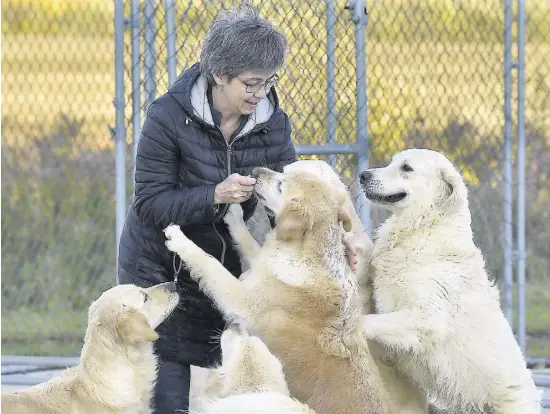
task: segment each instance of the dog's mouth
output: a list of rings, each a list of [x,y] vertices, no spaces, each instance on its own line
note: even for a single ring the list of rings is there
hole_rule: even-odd
[[[274,217],[275,215],[274,211],[266,205],[266,199],[262,196],[256,193],[256,197],[258,198],[260,203],[264,208],[267,214],[270,216]]]
[[[264,204],[264,208],[267,214],[272,217],[275,217],[275,212],[268,207]]]
[[[260,201],[265,202],[265,197],[258,192],[257,192],[255,188],[253,192],[253,193]]]
[[[168,300],[168,304],[165,305],[162,312],[155,320],[151,321],[151,327],[154,329],[166,320],[172,316],[174,310],[178,307],[179,301],[179,295],[176,293],[172,293]]]
[[[365,195],[368,200],[381,204],[394,204],[399,202],[403,200],[407,196],[407,192],[399,192],[392,194],[386,195],[374,193],[367,190],[365,190]]]
[[[266,199],[261,193],[257,191],[256,186],[253,193],[255,196],[259,201],[266,211],[268,215],[275,216],[275,214],[272,209],[269,208],[266,204]]]

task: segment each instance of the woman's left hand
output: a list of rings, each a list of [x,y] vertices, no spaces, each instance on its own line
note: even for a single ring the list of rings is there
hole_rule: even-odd
[[[354,245],[352,241],[352,233],[347,232],[342,235],[342,241],[346,250],[347,259],[350,266],[353,272],[357,271],[356,270],[357,260],[357,253]]]

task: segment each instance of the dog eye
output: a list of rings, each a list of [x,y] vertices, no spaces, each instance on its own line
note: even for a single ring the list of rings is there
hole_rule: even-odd
[[[280,193],[282,193],[282,182],[280,181],[278,181],[277,186],[277,191]]]
[[[144,296],[144,303],[146,303],[150,298],[150,297],[146,292],[142,292]]]
[[[408,164],[406,164],[406,163],[402,165],[401,170],[405,172],[410,172],[414,171],[412,167]]]

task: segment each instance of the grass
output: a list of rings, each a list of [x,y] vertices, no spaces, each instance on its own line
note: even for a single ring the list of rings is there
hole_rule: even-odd
[[[550,357],[550,291],[546,285],[539,282],[531,285],[527,282],[526,291],[526,312],[527,342],[528,356],[535,357]]]
[[[7,355],[61,356],[66,357],[79,355],[82,344],[87,323],[87,310],[66,311],[67,309],[34,310],[29,307],[2,311],[2,354]]]

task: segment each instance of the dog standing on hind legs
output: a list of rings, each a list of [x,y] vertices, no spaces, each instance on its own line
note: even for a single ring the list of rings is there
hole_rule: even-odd
[[[365,336],[384,345],[389,356],[400,370],[439,401],[460,412],[481,411],[488,407],[498,414],[540,414],[540,397],[512,331],[500,308],[498,288],[488,279],[481,251],[474,244],[466,187],[459,173],[444,155],[430,150],[412,149],[395,155],[388,167],[368,170],[361,173],[361,184],[366,196],[372,203],[387,208],[393,213],[378,229],[372,256],[374,297],[377,313],[364,316]]]
[[[369,265],[373,244],[356,212],[351,198],[345,185],[334,169],[326,161],[316,160],[299,160],[285,167],[283,172],[298,174],[313,174],[317,176],[324,182],[338,188],[341,193],[346,195],[342,208],[350,218],[351,228],[345,235],[355,247],[357,252],[356,274],[359,282],[359,300],[362,307],[362,314],[368,314],[374,310],[371,302],[372,290],[371,281],[372,276]],[[385,352],[381,345],[372,341],[368,341],[369,349],[379,370],[391,398],[391,407],[394,412],[401,414],[428,414],[428,403],[425,392],[420,389],[407,378],[398,372],[385,358]],[[241,260],[243,269],[249,269],[252,263],[258,259],[261,247],[251,234],[244,220],[242,208],[238,204],[230,206],[224,218]],[[268,202],[260,200],[260,205]],[[240,279],[246,277],[247,271]]]
[[[276,215],[277,228],[270,232],[247,273],[239,280],[228,273],[216,259],[208,255],[185,236],[178,226],[172,225],[165,230],[169,250],[177,253],[206,294],[210,296],[227,320],[236,320],[253,329],[276,357],[281,360],[291,394],[320,414],[391,414],[390,397],[365,340],[361,323],[362,308],[359,299],[357,278],[348,265],[342,239],[342,224],[347,231],[351,229],[351,217],[345,207],[346,194],[337,187],[326,183],[315,174],[289,171],[281,174],[267,169],[257,169],[256,195]]]

